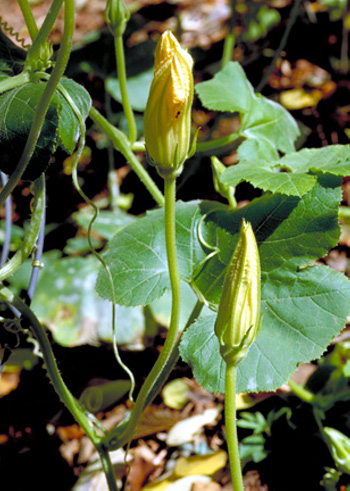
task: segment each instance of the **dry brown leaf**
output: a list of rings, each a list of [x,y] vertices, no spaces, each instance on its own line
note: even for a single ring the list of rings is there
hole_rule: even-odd
[[[65,442],[66,441],[74,439],[81,439],[85,434],[84,432],[79,425],[75,424],[73,424],[73,425],[65,427],[58,427],[56,431],[61,440]]]
[[[268,491],[268,487],[266,485],[262,485],[260,479],[260,477],[257,471],[248,471],[244,476],[243,478],[244,486],[245,491]]]
[[[80,448],[80,444],[78,440],[70,440],[60,446],[59,450],[64,460],[67,461],[70,466],[73,466],[74,461],[75,457],[79,452]]]
[[[17,388],[20,378],[20,370],[12,372],[3,372],[0,379],[0,397],[6,396],[7,395],[12,391]]]
[[[138,438],[164,431],[168,431],[170,429],[178,422],[187,416],[184,412],[180,413],[179,411],[163,409],[159,409],[154,406],[152,406],[146,410],[142,417],[141,423],[137,429],[134,438]]]
[[[219,484],[214,482],[205,483],[199,482],[193,483],[191,491],[220,491],[222,488]]]

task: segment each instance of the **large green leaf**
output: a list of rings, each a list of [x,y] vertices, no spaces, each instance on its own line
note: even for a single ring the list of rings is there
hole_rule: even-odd
[[[45,266],[39,277],[35,295],[32,304],[32,308],[40,320],[50,328],[56,341],[60,344],[66,346],[74,346],[84,344],[98,344],[99,340],[113,341],[111,303],[103,299],[97,295],[94,288],[99,264],[94,256],[67,258],[44,256]],[[139,340],[144,333],[144,318],[142,309],[117,306],[116,321],[117,340],[119,344],[129,344]]]
[[[262,149],[280,151],[287,153],[294,150],[294,142],[299,133],[298,126],[290,114],[280,105],[260,95],[255,93],[240,64],[236,62],[230,62],[211,80],[197,84],[195,89],[203,105],[208,109],[229,112],[239,112],[241,116],[241,125],[238,133],[249,140],[254,139]],[[244,149],[245,142],[241,145]]]
[[[344,326],[349,313],[350,283],[346,277],[325,266],[313,266],[299,271],[291,262],[263,277],[262,298],[261,308],[263,313],[262,326],[257,339],[250,349],[246,358],[238,365],[237,392],[254,392],[275,390],[288,380],[299,364],[308,362],[322,355],[332,338],[337,335]],[[197,321],[183,334],[180,351],[182,358],[192,366],[195,377],[206,390],[221,393],[225,393],[225,364],[220,356],[218,340],[214,333],[215,313]]]
[[[1,156],[0,169],[7,174],[11,174],[16,166],[25,146],[35,113],[45,88],[46,82],[31,82],[15,88],[0,95],[0,150]],[[69,103],[58,89],[55,94],[47,112],[45,119],[36,147],[35,152],[23,176],[27,179],[34,179],[39,176],[41,172],[45,170],[54,151],[58,145],[69,153],[73,152],[79,136],[79,122]],[[83,87],[69,79],[61,79],[61,84],[75,103],[83,119],[87,117],[91,103],[89,95]]]
[[[57,89],[53,101],[53,103],[60,106],[61,108],[58,130],[59,146],[64,149],[67,153],[72,154],[77,143],[80,133],[79,121],[69,103],[59,89]],[[62,78],[60,82],[71,98],[76,106],[83,120],[87,118],[91,105],[91,100],[89,94],[83,87],[72,80],[67,78]]]
[[[0,152],[1,156],[0,165],[0,169],[7,174],[11,174],[15,168],[22,154],[31,126],[36,108],[42,95],[44,88],[44,83],[29,83],[6,92],[0,96]],[[51,154],[55,151],[57,143],[57,129],[59,122],[59,115],[61,107],[51,104],[48,110],[42,130],[39,136],[34,154],[28,167],[23,176],[24,178],[33,179],[39,176],[42,171],[47,167]]]
[[[324,267],[307,266],[336,245],[339,236],[338,207],[341,196],[339,176],[321,175],[313,189],[301,198],[281,195],[267,195],[255,200],[243,209],[232,211],[215,203],[201,202],[177,203],[177,246],[181,278],[192,286],[199,296],[215,309],[220,298],[224,274],[237,240],[242,217],[251,222],[258,241],[261,258],[263,287],[262,292],[264,316],[261,334],[240,368],[239,390],[273,390],[288,378],[298,363],[310,360],[320,355],[332,338],[344,325],[349,308],[350,289],[346,278]],[[112,271],[119,303],[131,305],[148,303],[161,296],[169,286],[163,230],[163,210],[150,213],[120,231],[111,241],[105,258]],[[192,365],[196,375],[205,387],[218,392],[222,390],[222,378],[223,366],[213,333],[214,316],[200,320],[184,335],[183,355]],[[106,279],[100,271],[97,286],[98,292],[108,298]],[[285,352],[279,347],[285,337],[289,349]],[[201,333],[202,326],[207,322],[208,334]]]
[[[217,304],[219,301],[224,273],[237,240],[240,224],[243,217],[252,223],[260,248],[262,270],[268,272],[279,267],[287,261],[292,260],[300,267],[326,254],[328,250],[336,244],[339,236],[338,207],[341,196],[338,177],[326,176],[303,198],[278,195],[267,195],[255,200],[245,208],[232,212],[217,203],[203,202],[178,203],[176,208],[177,218],[177,249],[181,279],[188,282],[202,294],[209,303]],[[163,210],[156,210],[127,226],[117,233],[110,242],[104,258],[110,268],[113,277],[117,303],[124,305],[146,305],[161,297],[169,285],[168,272],[164,237]],[[105,298],[111,299],[109,283],[102,268],[97,279],[97,292]],[[210,260],[206,259],[210,254]]]
[[[239,164],[230,167],[220,176],[220,180],[227,185],[234,186],[243,181],[248,181],[256,187],[266,191],[300,197],[307,193],[315,184],[317,180],[316,172],[328,173],[339,176],[350,175],[350,145],[334,145],[318,149],[304,149],[298,152],[292,152],[280,159],[276,158],[272,159],[268,162],[263,160],[259,154],[254,155],[251,153],[241,160]]]
[[[169,280],[164,235],[164,210],[157,210],[151,212],[117,233],[110,243],[104,258],[110,268],[113,277],[117,303],[124,305],[146,305],[161,297],[170,285]],[[179,215],[176,226],[178,251],[179,268],[182,279],[189,282],[193,276],[195,265],[205,258],[205,253],[196,239],[196,224],[201,216],[201,212],[197,202],[178,203],[177,208]],[[110,291],[105,273],[101,268],[97,282],[97,291],[102,297],[110,299]]]
[[[153,68],[128,79],[127,82],[127,90],[131,106],[134,110],[142,112],[145,110],[149,91],[153,77],[154,72]],[[106,89],[111,96],[119,102],[122,103],[122,98],[119,81],[117,78],[108,78],[106,81]]]
[[[97,217],[92,226],[92,231],[107,239],[111,239],[116,233],[118,231],[127,225],[135,221],[137,219],[132,215],[127,213],[118,208],[112,211],[100,210]],[[87,231],[90,223],[93,217],[94,213],[90,207],[86,207],[72,214],[73,220],[77,222],[78,225]]]
[[[295,267],[300,267],[325,255],[330,248],[336,245],[339,237],[338,213],[338,205],[341,198],[340,189],[332,186],[332,181],[339,183],[339,179],[329,176],[324,186],[318,184],[306,195],[302,198],[290,197],[279,195],[267,195],[255,200],[251,204],[236,212],[214,211],[205,218],[201,225],[201,232],[204,240],[219,252],[203,265],[200,272],[193,280],[196,286],[209,303],[215,304],[219,302],[225,269],[230,259],[237,240],[242,217],[252,223],[259,246],[262,271],[268,273],[280,267],[288,261],[292,261]]]
[[[326,267],[307,266],[312,261],[325,254],[331,247],[336,245],[339,235],[337,219],[337,207],[341,197],[339,188],[333,187],[340,179],[327,176],[319,178],[319,183],[301,199],[279,195],[262,197],[236,213],[235,219],[230,222],[222,211],[213,212],[202,224],[202,234],[206,242],[210,242],[221,252],[212,257],[203,267],[195,282],[202,295],[215,307],[219,301],[225,269],[237,239],[241,215],[252,223],[259,244],[262,272],[262,304],[263,320],[260,334],[250,350],[247,357],[238,367],[238,392],[274,390],[287,380],[298,364],[309,361],[320,356],[331,340],[344,326],[349,309],[350,285],[346,277]],[[193,368],[195,376],[206,389],[216,392],[224,392],[225,365],[220,356],[218,343],[214,333],[215,313],[198,321],[184,334],[181,347],[181,355]],[[231,234],[230,247],[226,247]]]

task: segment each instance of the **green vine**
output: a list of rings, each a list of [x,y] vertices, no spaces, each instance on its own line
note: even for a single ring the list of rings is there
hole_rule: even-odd
[[[34,196],[33,213],[28,230],[23,240],[22,244],[11,259],[2,267],[0,269],[0,281],[4,280],[13,274],[23,263],[29,256],[33,250],[36,241],[38,236],[43,214],[45,210],[45,176],[43,172],[42,174],[34,183]]]

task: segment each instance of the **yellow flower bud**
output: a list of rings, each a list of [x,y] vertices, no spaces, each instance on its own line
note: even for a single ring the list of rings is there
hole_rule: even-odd
[[[215,326],[215,332],[219,340],[221,355],[227,364],[236,365],[245,357],[250,346],[257,337],[259,328],[260,294],[260,257],[254,233],[250,224],[243,220],[237,245],[229,264],[225,278]]]
[[[144,117],[144,133],[148,158],[151,164],[156,166],[159,173],[162,177],[174,176],[175,177],[181,173],[183,164],[187,157],[190,145],[191,115],[191,109],[193,98],[193,77],[192,72],[193,60],[189,53],[183,49],[170,31],[166,31],[161,37],[156,48],[155,61],[155,71],[149,94]]]

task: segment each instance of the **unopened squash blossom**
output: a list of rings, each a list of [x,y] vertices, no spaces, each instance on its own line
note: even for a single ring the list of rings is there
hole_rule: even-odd
[[[259,329],[260,293],[260,259],[256,239],[250,223],[243,220],[237,244],[227,270],[215,325],[215,332],[219,340],[221,356],[227,364],[236,366],[246,355],[250,346],[257,337]]]
[[[191,108],[193,100],[193,77],[192,72],[193,60],[189,53],[183,49],[170,31],[166,31],[161,37],[156,48],[155,59],[155,71],[149,94],[144,117],[144,132],[147,154],[149,162],[156,167],[160,175],[165,178],[170,177],[177,177],[181,172],[183,164],[189,154],[191,126]]]

